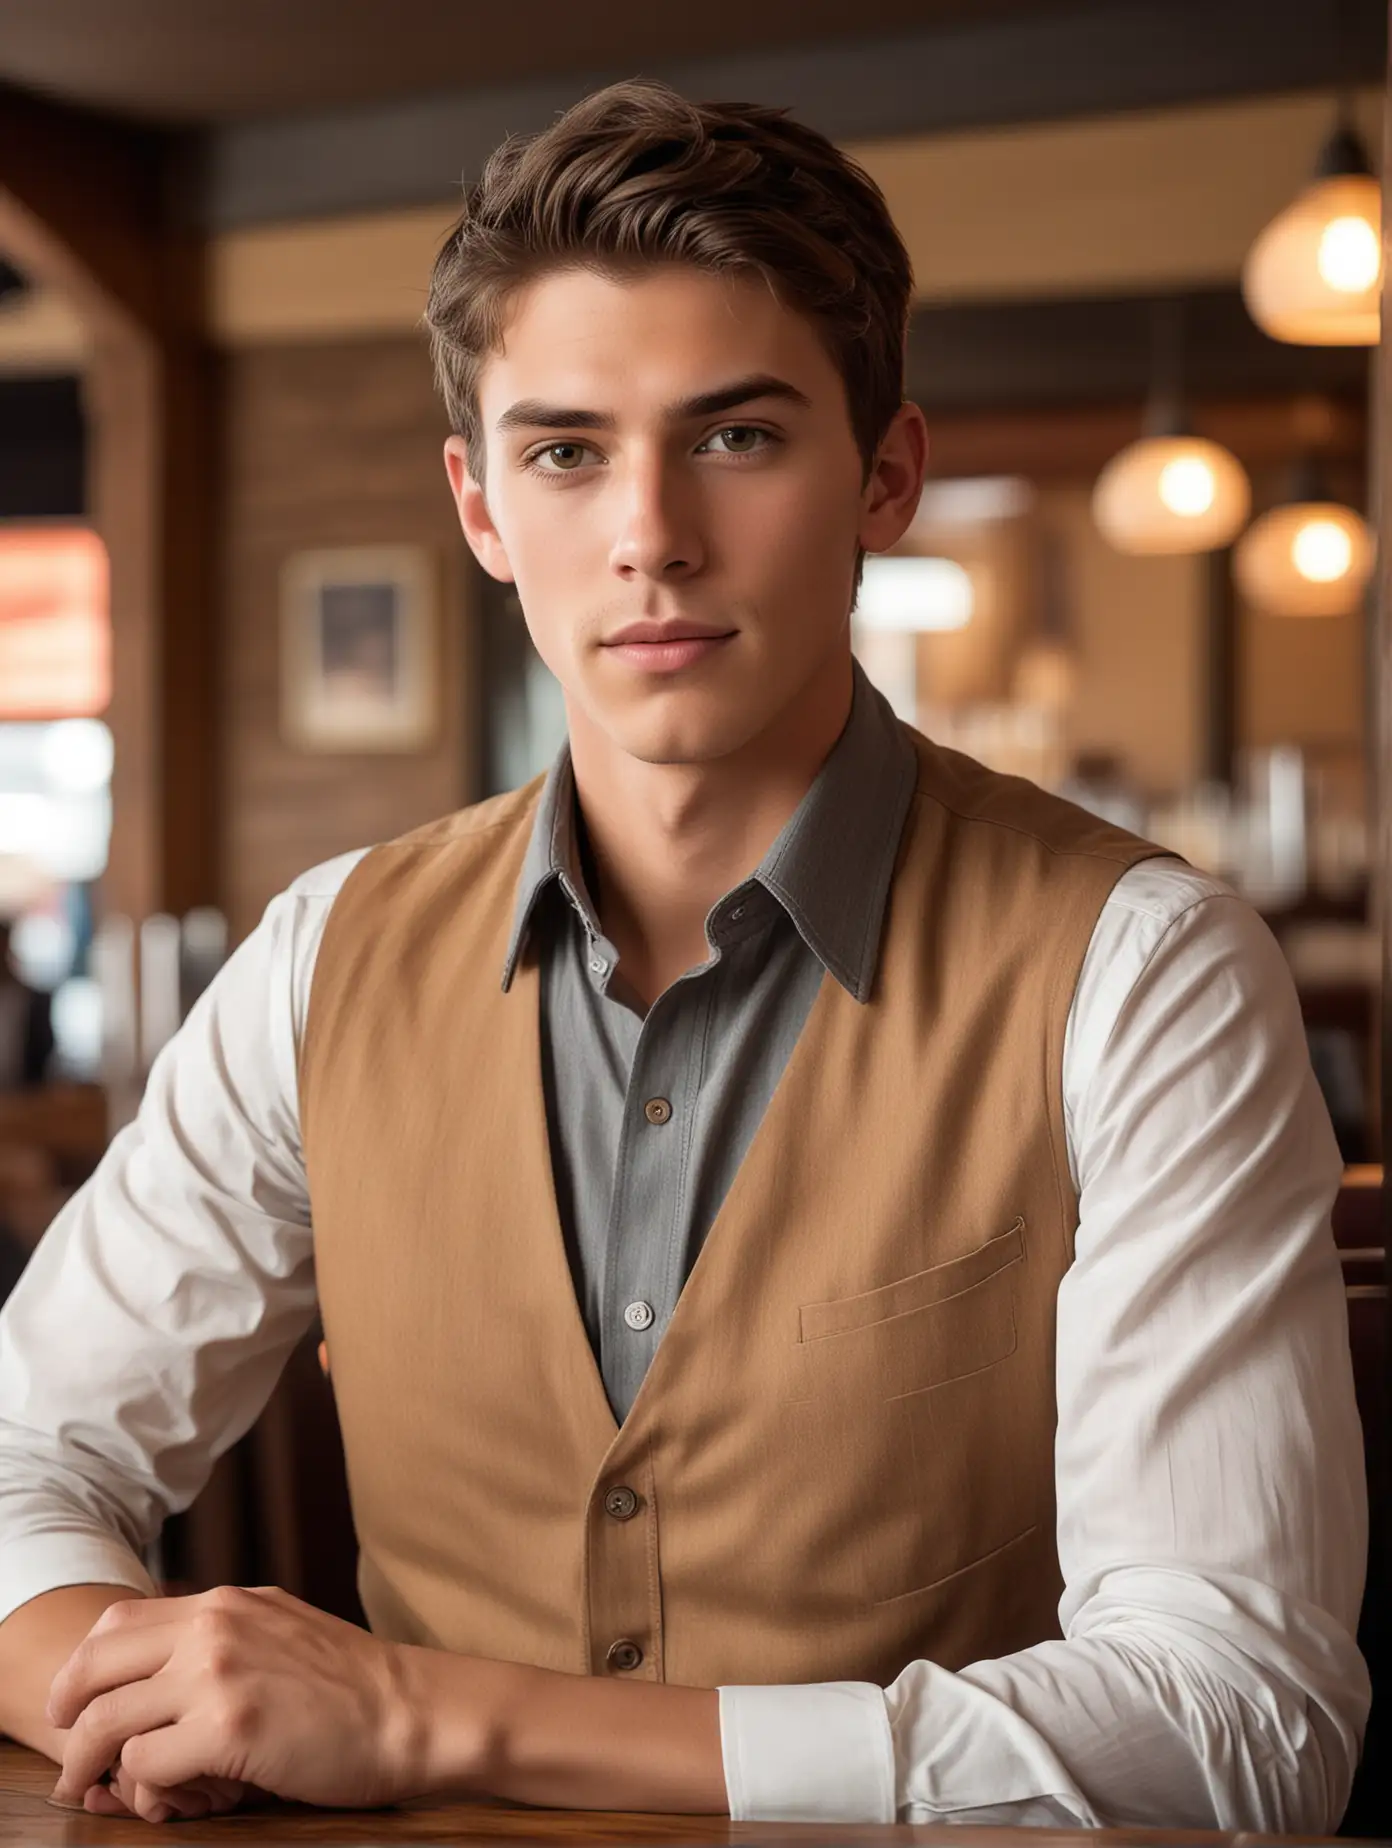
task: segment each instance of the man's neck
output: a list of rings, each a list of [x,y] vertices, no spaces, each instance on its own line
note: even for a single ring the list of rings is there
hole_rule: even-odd
[[[852,696],[852,666],[849,654],[835,659],[765,731],[732,756],[699,764],[650,764],[632,757],[584,720],[572,721],[571,750],[578,802],[590,852],[587,878],[603,929],[618,950],[627,982],[646,1006],[685,971],[707,959],[704,920],[717,900],[752,874],[808,790],[847,722]]]

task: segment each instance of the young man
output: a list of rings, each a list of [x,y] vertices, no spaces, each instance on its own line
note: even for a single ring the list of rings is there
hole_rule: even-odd
[[[1056,1820],[1325,1829],[1343,1808],[1368,1697],[1355,1646],[1366,1518],[1340,1279],[1326,1219],[1340,1169],[1279,954],[1255,916],[1217,883],[1028,785],[993,775],[902,727],[852,664],[847,625],[860,558],[906,532],[925,472],[924,418],[901,394],[910,267],[878,191],[822,138],[758,107],[693,107],[658,85],[607,90],[493,159],[435,269],[428,320],[454,429],[445,457],[466,538],[486,571],[516,584],[536,646],[565,688],[570,744],[545,780],[309,874],[274,902],[157,1066],[139,1119],[51,1230],[4,1318],[0,1372],[0,1725],[61,1759],[60,1799],[160,1819],[230,1806],[246,1784],[329,1805],[464,1788],[534,1803],[777,1817]],[[158,1599],[136,1555],[255,1416],[319,1302],[351,1475],[370,1635],[265,1589]]]

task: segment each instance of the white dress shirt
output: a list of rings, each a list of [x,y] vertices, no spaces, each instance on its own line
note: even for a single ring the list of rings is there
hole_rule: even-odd
[[[1070,1160],[1081,1201],[1075,1260],[1058,1293],[1056,1482],[1063,1638],[955,1672],[915,1661],[886,1689],[862,1683],[721,1689],[720,1721],[730,1812],[736,1818],[1180,1825],[1245,1830],[1325,1831],[1342,1815],[1370,1698],[1366,1671],[1354,1643],[1366,1553],[1366,1501],[1341,1278],[1328,1220],[1341,1162],[1309,1064],[1294,989],[1277,945],[1256,915],[1217,881],[1163,859],[1125,873],[1099,917],[1070,1012],[1062,1076]],[[153,1589],[137,1554],[203,1485],[213,1461],[252,1425],[315,1308],[313,1244],[297,1117],[296,1057],[322,926],[356,853],[309,872],[273,902],[156,1062],[139,1115],[50,1228],[0,1318],[0,1619],[44,1591],[84,1581]]]

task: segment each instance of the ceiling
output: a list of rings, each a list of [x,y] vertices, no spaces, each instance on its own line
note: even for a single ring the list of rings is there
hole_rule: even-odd
[[[641,67],[648,63],[897,33],[1005,16],[1077,11],[1064,0],[855,0],[682,0],[599,0],[585,6],[569,0],[253,0],[0,0],[0,79],[130,118],[174,126],[226,124],[265,116],[320,111],[446,90],[476,89],[569,71]]]

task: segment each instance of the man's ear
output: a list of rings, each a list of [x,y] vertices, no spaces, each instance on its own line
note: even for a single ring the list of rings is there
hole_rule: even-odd
[[[465,538],[482,568],[491,576],[500,582],[514,582],[514,577],[503,544],[488,507],[483,486],[474,480],[470,472],[466,443],[462,437],[451,434],[444,446],[445,467]]]
[[[922,490],[928,455],[928,437],[924,416],[917,405],[906,401],[895,415],[883,439],[863,492],[858,542],[868,552],[882,552],[895,544],[906,533],[917,509]]]

